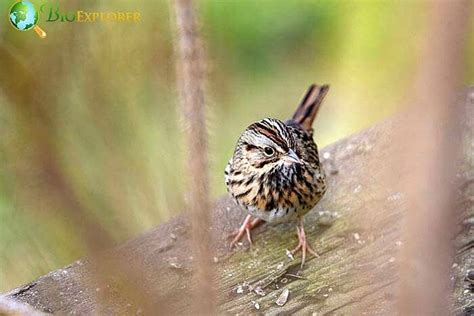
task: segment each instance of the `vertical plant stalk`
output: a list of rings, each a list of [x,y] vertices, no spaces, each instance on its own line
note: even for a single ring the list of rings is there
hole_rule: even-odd
[[[406,152],[402,154],[404,164],[408,164],[409,175],[407,181],[408,212],[404,219],[403,233],[404,243],[400,256],[399,315],[450,315],[452,288],[450,277],[453,254],[453,240],[456,224],[454,197],[456,190],[456,169],[461,153],[461,140],[462,133],[459,122],[462,109],[457,98],[461,89],[463,73],[465,42],[468,30],[467,25],[470,9],[467,1],[432,1],[423,48],[414,82],[414,94],[408,118],[401,127],[400,142]]]
[[[195,295],[195,307],[197,312],[203,314],[210,314],[214,312],[213,302],[212,269],[209,228],[210,227],[208,162],[207,151],[208,147],[207,140],[204,87],[204,62],[196,12],[192,0],[174,0],[177,28],[177,41],[176,46],[178,53],[177,65],[178,79],[177,85],[180,90],[181,109],[185,128],[185,140],[187,151],[187,186],[188,206],[192,227],[192,245],[195,255],[197,265]]]

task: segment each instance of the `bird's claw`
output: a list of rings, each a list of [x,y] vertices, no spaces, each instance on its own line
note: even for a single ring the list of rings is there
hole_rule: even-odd
[[[306,260],[306,252],[308,252],[314,256],[319,257],[318,253],[311,248],[308,244],[306,240],[306,237],[303,225],[303,221],[301,219],[299,228],[297,225],[297,231],[299,242],[296,248],[294,248],[291,252],[292,256],[293,255],[300,250],[302,251],[302,255],[301,268],[302,268]]]
[[[244,234],[246,234],[249,244],[252,245],[251,230],[252,229],[258,225],[262,220],[261,220],[257,218],[253,220],[252,219],[251,215],[248,215],[239,229],[231,235],[234,237],[231,243],[230,244],[230,249],[232,249],[235,244],[240,240],[241,240]]]

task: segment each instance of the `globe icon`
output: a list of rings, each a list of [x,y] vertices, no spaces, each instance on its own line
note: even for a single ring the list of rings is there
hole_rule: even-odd
[[[16,3],[11,7],[9,16],[11,24],[17,29],[23,31],[29,30],[33,28],[39,36],[43,38],[46,37],[46,33],[40,28],[36,25],[38,21],[38,13],[31,1],[23,0]]]

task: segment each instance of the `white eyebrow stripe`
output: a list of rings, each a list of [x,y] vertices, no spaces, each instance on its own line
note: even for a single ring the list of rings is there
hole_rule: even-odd
[[[255,142],[254,145],[262,145],[266,146],[279,147],[275,142],[266,136],[262,134],[254,132],[253,131],[254,137]]]
[[[289,131],[285,123],[279,120],[270,118],[265,118],[253,124],[259,124],[264,127],[268,129],[272,129],[275,137],[279,138],[279,143],[275,142],[272,137],[267,136],[255,129],[251,128],[243,135],[242,140],[250,144],[260,147],[271,146],[277,149],[281,152],[285,152],[286,147],[292,148],[292,139]],[[287,145],[284,147],[280,146],[280,140]]]

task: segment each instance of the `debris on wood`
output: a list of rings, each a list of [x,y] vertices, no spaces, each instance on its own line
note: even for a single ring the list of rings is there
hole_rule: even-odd
[[[467,273],[466,277],[466,281],[467,281],[472,284],[474,284],[474,270],[469,270]]]
[[[306,278],[305,278],[300,275],[288,273],[287,272],[286,276],[299,279],[306,280]]]
[[[266,294],[260,286],[257,286],[254,290],[255,293],[260,296],[265,296]]]
[[[289,294],[289,289],[287,288],[285,288],[281,293],[280,295],[275,302],[278,306],[283,306],[287,302]]]
[[[170,257],[169,259],[168,257],[168,262],[171,267],[176,269],[180,269],[182,268],[182,264],[179,261],[177,257]]]
[[[288,267],[287,265],[286,267],[280,263],[277,267],[277,269],[272,272],[264,278],[256,282],[250,286],[249,285],[249,290],[251,291],[255,291],[255,289],[259,288],[264,289],[270,285],[270,284],[275,283],[284,275],[287,273]]]
[[[255,309],[259,310],[260,308],[260,304],[258,302],[254,301],[252,301],[253,305],[254,305]]]

